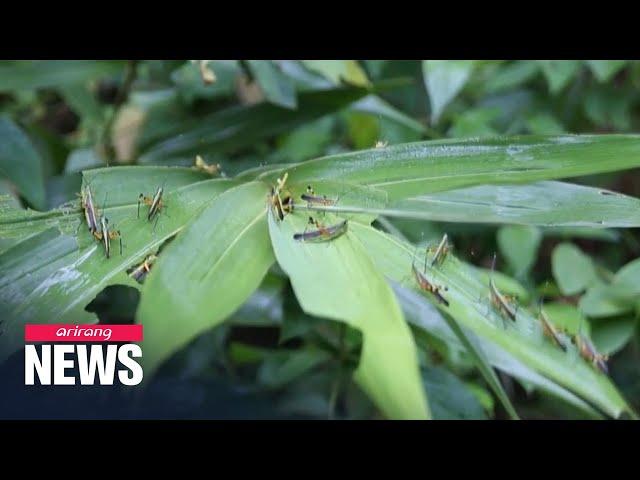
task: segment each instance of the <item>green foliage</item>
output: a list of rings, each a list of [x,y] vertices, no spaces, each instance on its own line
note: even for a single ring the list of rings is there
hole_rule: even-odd
[[[228,387],[230,403],[254,394],[266,395],[268,410],[320,418],[460,419],[557,417],[561,411],[580,418],[634,417],[640,403],[636,389],[638,353],[640,184],[640,136],[631,133],[638,127],[637,61],[322,61],[214,61],[65,62],[0,62],[0,140],[0,361],[23,348],[24,323],[138,322],[144,326],[145,393],[166,381],[211,380]],[[111,257],[88,230],[77,194],[82,186],[91,189],[98,211],[121,236],[111,241]],[[600,353],[611,355],[609,377],[581,356],[572,338],[579,333],[591,339]],[[342,234],[313,244],[293,237],[347,220]],[[139,203],[139,193],[150,197],[162,185],[163,203],[158,216],[148,220],[149,205]],[[152,253],[158,257],[142,284],[128,274]],[[515,318],[500,313],[490,283],[512,303]],[[545,335],[540,310],[565,342],[562,350]],[[327,200],[323,206],[301,200],[308,186]],[[276,186],[282,203],[289,195],[295,206],[279,219]],[[414,268],[436,289],[447,305],[417,282]],[[450,247],[437,259],[434,252],[447,232]],[[498,252],[497,271],[490,270],[493,253]]]

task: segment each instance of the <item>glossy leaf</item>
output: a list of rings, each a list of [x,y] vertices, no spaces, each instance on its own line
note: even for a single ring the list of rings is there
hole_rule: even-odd
[[[285,76],[278,66],[271,61],[265,60],[248,60],[247,62],[251,71],[264,93],[267,100],[272,103],[286,108],[293,109],[297,106],[295,87],[292,80]]]
[[[156,252],[160,245],[180,231],[203,206],[234,183],[227,180],[211,180],[195,182],[203,176],[189,169],[145,168],[122,167],[85,171],[85,184],[90,185],[99,212],[107,217],[111,228],[121,232],[123,250],[120,255],[118,239],[111,241],[111,257],[107,259],[103,245],[91,236],[85,223],[84,214],[76,207],[67,207],[43,213],[21,210],[2,211],[2,238],[12,238],[13,245],[0,256],[3,280],[0,290],[6,324],[5,329],[13,333],[1,336],[0,360],[23,345],[23,327],[25,323],[85,323],[93,318],[83,309],[106,285],[121,284],[139,288],[139,284],[127,275],[126,270],[137,265],[149,254]],[[152,192],[165,181],[165,210],[161,212],[157,224],[148,221],[143,211],[137,219],[137,194],[142,188]]]
[[[436,302],[429,293],[424,294],[427,299],[436,305],[438,309],[453,317],[463,326],[479,337],[496,344],[535,371],[576,394],[609,415],[615,417],[630,409],[610,380],[581,359],[573,346],[564,352],[544,338],[539,321],[523,308],[518,309],[517,322],[504,319],[491,307],[489,289],[481,283],[473,270],[449,254],[444,264],[438,269],[432,269],[428,272],[429,278],[435,284],[448,286],[448,290],[443,293],[451,305],[446,307]],[[354,223],[351,228],[386,276],[411,288],[419,290],[410,272],[412,257],[415,249],[401,241],[369,227]]]
[[[313,315],[345,322],[362,332],[363,344],[359,366],[355,373],[355,379],[387,417],[398,419],[422,419],[430,416],[419,376],[417,356],[411,334],[391,290],[379,273],[358,240],[349,232],[328,243],[307,244],[293,240],[294,233],[305,230],[305,219],[290,214],[280,223],[269,214],[269,230],[278,262],[290,279],[297,298],[304,311]]]
[[[597,274],[591,258],[582,253],[577,247],[569,243],[564,243],[559,245],[554,249],[552,257],[552,268],[555,279],[564,295],[572,295],[580,292],[597,281]]]
[[[287,168],[291,180],[298,182],[317,179],[339,179],[346,182],[358,183],[385,190],[392,201],[431,193],[485,184],[515,184],[585,175],[632,168],[640,166],[640,135],[589,135],[541,136],[501,137],[490,139],[445,140],[411,143],[329,156],[293,165]],[[282,169],[263,174],[264,178],[274,182],[286,169]]]
[[[266,196],[269,188],[260,182],[251,182],[231,189],[212,199],[197,217],[161,254],[144,286],[136,320],[146,328],[143,343],[145,375],[148,379],[163,361],[198,335],[222,322],[245,302],[258,287],[274,259],[267,232],[266,217]]]
[[[508,261],[515,276],[519,278],[525,276],[529,271],[533,265],[537,257],[538,248],[542,237],[540,231],[534,227],[520,226],[506,226],[499,229],[497,239],[500,251]]]
[[[7,117],[0,117],[0,174],[14,183],[22,195],[36,208],[45,209],[45,190],[41,156],[25,132]]]
[[[431,123],[437,123],[441,115],[445,108],[455,97],[462,89],[469,78],[474,67],[475,60],[425,60],[422,64],[424,78],[429,97],[431,108]]]

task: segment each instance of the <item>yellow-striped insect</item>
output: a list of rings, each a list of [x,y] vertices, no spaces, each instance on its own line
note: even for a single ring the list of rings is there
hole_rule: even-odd
[[[324,242],[333,240],[346,233],[348,226],[348,221],[346,220],[331,226],[325,226],[316,220],[313,219],[313,217],[309,217],[309,223],[315,226],[317,230],[307,231],[301,233],[297,233],[293,235],[294,240],[308,242]]]

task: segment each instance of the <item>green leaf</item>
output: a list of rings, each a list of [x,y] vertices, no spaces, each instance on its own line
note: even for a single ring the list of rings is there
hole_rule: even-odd
[[[528,60],[516,61],[503,66],[493,75],[488,78],[485,87],[488,93],[492,93],[517,87],[525,83],[538,74],[540,67],[537,62]]]
[[[87,280],[88,273],[83,269],[87,254],[79,255],[75,239],[71,236],[63,234],[54,227],[31,236],[26,240],[11,247],[0,256],[0,315],[3,333],[0,337],[0,363],[7,359],[11,354],[24,346],[24,324],[29,323],[51,323],[62,322],[74,324],[97,323],[95,316],[84,310],[84,306],[94,297],[99,290],[90,287],[83,289],[82,280]],[[100,280],[95,279],[94,284],[99,284]]]
[[[596,282],[598,277],[594,266],[590,258],[582,253],[579,248],[570,243],[562,243],[555,248],[552,255],[552,269],[554,277],[560,289],[564,295],[574,295],[584,290]]]
[[[460,138],[473,137],[488,137],[495,136],[498,132],[490,125],[500,116],[500,111],[495,108],[476,108],[454,116],[453,124],[447,133],[448,136]]]
[[[461,382],[458,378],[443,368],[434,367],[423,369],[423,376],[429,396],[430,407],[433,414],[433,418],[437,420],[485,420],[486,416],[481,405],[465,384]]]
[[[267,100],[276,105],[291,109],[295,109],[297,105],[296,94],[293,81],[283,74],[279,67],[273,61],[265,60],[248,60],[247,62],[251,71],[264,93]]]
[[[598,351],[603,354],[611,355],[621,350],[628,342],[631,338],[637,325],[637,319],[632,317],[621,317],[594,322],[591,336]]]
[[[559,93],[577,74],[582,64],[582,61],[576,60],[541,60],[540,62],[544,74],[549,85],[550,92],[553,94]]]
[[[588,60],[587,62],[591,70],[599,82],[607,82],[621,69],[629,62],[626,60]]]
[[[455,319],[451,319],[446,315],[443,317],[451,329],[456,335],[469,354],[472,358],[476,366],[511,418],[516,420],[519,419],[515,409],[492,368],[482,349],[482,347],[474,336],[463,330],[457,323]]]
[[[234,82],[241,71],[235,60],[214,60],[207,63],[207,68],[211,69],[214,73],[216,78],[212,84],[206,84],[203,80],[201,72],[198,64],[192,62],[188,62],[172,72],[171,77],[181,98],[188,104],[190,104],[197,100],[210,100],[232,96],[234,91]]]
[[[553,227],[568,226],[599,228],[612,227],[631,227],[640,225],[640,200],[607,190],[560,182],[539,182],[527,185],[493,185],[479,186],[436,193],[393,202],[377,213],[392,217],[421,219],[437,221],[486,223],[504,223]]]
[[[549,227],[545,231],[553,231],[557,234],[576,235],[592,238],[613,240],[617,238],[615,232],[600,232],[596,229],[640,226],[640,200],[607,190],[560,182],[538,182],[527,185],[486,185],[435,193],[402,200],[393,201],[377,210],[370,210],[369,213],[398,218],[408,218],[448,222],[479,223],[502,223]],[[339,212],[360,211],[356,206],[346,202],[340,202],[336,207],[326,208],[326,210]],[[565,227],[573,227],[570,231]]]
[[[426,129],[424,125],[407,115],[376,95],[369,95],[352,104],[351,109],[355,111],[376,115],[387,119],[418,133],[424,133]]]
[[[0,91],[25,90],[48,87],[60,88],[62,86],[73,85],[93,79],[116,74],[122,72],[125,62],[119,61],[73,60],[49,60],[47,61],[32,61],[6,62],[0,63],[0,77],[2,81]]]
[[[325,363],[331,359],[331,353],[317,349],[304,349],[295,351],[279,351],[272,353],[260,367],[258,373],[258,380],[263,384],[271,388],[280,388],[299,378],[321,364]]]
[[[3,328],[12,333],[0,336],[0,360],[24,345],[23,330],[24,323],[85,323],[92,318],[83,309],[106,286],[120,284],[140,288],[139,284],[127,275],[126,270],[137,265],[149,254],[155,253],[162,244],[181,230],[184,226],[205,204],[234,183],[228,180],[210,180],[194,182],[203,178],[202,174],[189,169],[171,168],[113,167],[84,172],[85,185],[90,185],[98,211],[107,217],[112,230],[120,230],[123,246],[121,255],[117,238],[111,242],[111,258],[107,259],[102,244],[94,239],[88,230],[82,211],[75,205],[41,213],[25,210],[0,210],[1,238],[13,239],[13,245],[0,256],[1,272],[0,297],[3,308]],[[143,213],[137,218],[137,201],[140,191],[151,193],[164,184],[166,194],[162,197],[167,211],[161,211],[157,224],[148,221]]]
[[[236,151],[244,147],[254,146],[256,142],[283,132],[287,132],[298,126],[343,108],[367,94],[366,89],[347,87],[343,88],[300,94],[298,98],[298,109],[292,110],[267,103],[250,106],[234,107],[218,111],[202,118],[198,125],[186,131],[170,132],[170,136],[147,146],[138,160],[142,163],[153,163],[175,161],[192,162],[195,155],[207,153],[224,153]]]
[[[640,166],[640,135],[567,135],[563,136],[543,136],[501,137],[490,139],[444,140],[411,143],[323,157],[287,167],[291,180],[298,182],[335,178],[345,182],[358,183],[386,190],[391,201],[431,193],[484,184],[514,184],[586,175],[633,168]],[[280,169],[263,174],[264,178],[274,182],[286,169]]]
[[[450,315],[463,327],[468,329],[480,338],[496,344],[531,369],[572,392],[611,416],[618,417],[630,408],[610,380],[582,359],[572,344],[565,352],[556,347],[544,337],[539,321],[523,307],[519,308],[516,323],[504,319],[491,307],[489,290],[481,281],[473,269],[459,261],[450,253],[443,264],[437,269],[430,269],[427,276],[434,284],[447,286],[448,290],[443,293],[450,304],[448,308],[436,302],[430,294],[424,293],[425,297],[444,313]],[[411,273],[411,263],[415,248],[399,240],[366,226],[354,223],[349,228],[360,239],[371,256],[386,276],[407,287],[419,291],[418,287]]]
[[[598,283],[588,289],[586,293],[580,298],[579,305],[581,311],[586,315],[593,318],[606,317],[623,314],[632,310],[633,304],[626,300],[617,298],[610,285]]]
[[[500,250],[509,263],[514,273],[514,277],[522,278],[527,275],[534,264],[537,257],[537,253],[542,237],[541,232],[536,227],[522,226],[505,226],[498,229],[497,239]]]
[[[473,337],[479,344],[488,362],[495,367],[526,384],[533,385],[537,388],[556,396],[575,406],[595,418],[602,417],[593,408],[564,387],[542,376],[495,343],[482,337],[477,336]],[[439,339],[454,348],[460,350],[464,349],[458,338],[450,328],[444,318],[425,297],[411,289],[402,287],[396,284],[394,288],[409,322]],[[385,264],[384,257],[377,257],[378,264],[387,271],[392,271],[396,268],[390,265],[388,270]]]
[[[36,208],[45,209],[45,191],[41,157],[25,132],[7,117],[0,117],[0,174],[14,183],[22,195]]]
[[[570,336],[580,333],[590,336],[591,329],[590,324],[583,315],[581,311],[574,306],[570,304],[558,302],[544,303],[543,310],[553,325],[557,327],[561,330],[565,330]]]
[[[214,198],[171,244],[164,249],[144,285],[136,319],[145,329],[142,346],[144,354],[143,362],[147,379],[151,376],[163,361],[198,335],[222,322],[245,302],[258,287],[274,259],[267,232],[266,217],[266,196],[269,188],[260,182],[251,182],[231,189]]]
[[[307,69],[320,73],[338,86],[342,80],[343,81],[352,85],[363,87],[368,87],[370,84],[365,72],[356,60],[304,60],[303,63]]]
[[[349,232],[328,243],[308,244],[293,241],[293,234],[305,230],[306,221],[296,215],[288,215],[282,222],[278,222],[269,214],[269,230],[278,263],[289,276],[298,301],[305,312],[317,316],[345,322],[362,332],[363,344],[359,366],[355,373],[355,379],[389,419],[422,419],[430,416],[419,376],[418,363],[414,342],[391,290],[374,266],[359,241]]]
[[[527,127],[529,132],[536,135],[558,135],[567,133],[565,128],[563,126],[551,113],[543,112],[539,112],[527,118]]]
[[[475,60],[424,60],[422,64],[424,80],[429,96],[431,108],[431,123],[436,125],[445,108],[456,96],[463,88],[470,76],[475,65]]]

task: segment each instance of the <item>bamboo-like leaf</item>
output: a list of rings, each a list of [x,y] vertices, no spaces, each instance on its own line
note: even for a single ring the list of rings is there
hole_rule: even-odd
[[[450,254],[441,268],[429,270],[428,275],[434,283],[447,286],[449,290],[445,294],[450,306],[436,305],[479,337],[496,344],[532,369],[569,390],[607,414],[617,418],[623,413],[632,411],[610,380],[581,358],[572,344],[563,352],[545,339],[539,322],[524,307],[518,310],[516,323],[503,318],[491,306],[488,286],[481,282],[473,270]],[[352,229],[386,276],[411,288],[418,289],[410,273],[414,249],[401,241],[369,227],[354,223]]]
[[[594,228],[616,228],[640,226],[640,200],[612,191],[562,182],[546,181],[525,185],[486,185],[425,195],[393,203],[389,206],[389,210],[396,211],[403,216],[441,221],[488,223],[502,223],[547,226],[586,226]]]
[[[398,419],[422,419],[430,416],[419,373],[416,351],[412,336],[391,290],[377,270],[360,243],[349,232],[328,243],[309,244],[292,240],[294,233],[304,231],[305,219],[295,215],[288,215],[283,222],[278,222],[269,214],[269,229],[277,260],[290,278],[295,294],[304,311],[313,315],[346,322],[363,333],[363,345],[359,365],[354,378],[388,417]]]
[[[114,168],[86,172],[85,184],[90,184],[98,210],[107,217],[113,230],[120,230],[123,246],[121,255],[117,238],[111,242],[111,258],[107,259],[102,244],[93,238],[84,222],[84,216],[80,209],[69,208],[40,213],[21,210],[2,211],[1,232],[0,237],[13,239],[13,245],[0,256],[0,296],[2,307],[3,328],[8,334],[0,336],[0,361],[23,345],[23,324],[28,323],[86,323],[94,318],[82,309],[105,287],[114,284],[123,284],[138,288],[138,284],[126,274],[126,270],[142,261],[147,255],[156,251],[163,242],[177,234],[191,218],[220,193],[234,184],[228,180],[209,180],[191,183],[202,176],[185,169],[153,168]],[[165,210],[161,212],[157,224],[148,221],[144,210],[137,219],[137,196],[143,188],[152,194],[165,181]],[[107,197],[106,204],[97,199]]]
[[[640,135],[565,135],[561,136],[530,136],[500,137],[488,139],[444,140],[410,143],[323,157],[287,167],[292,182],[302,182],[320,179],[337,179],[341,181],[365,185],[387,191],[391,201],[460,188],[486,184],[517,184],[579,176],[627,169],[640,166]],[[282,174],[282,170],[265,173],[263,177],[273,182]]]
[[[525,382],[558,397],[582,410],[591,418],[602,418],[602,415],[595,411],[591,406],[564,387],[544,377],[491,341],[476,335],[474,339],[489,363],[496,368],[525,383]],[[403,287],[392,281],[396,295],[400,301],[408,321],[416,327],[426,331],[430,334],[455,347],[463,349],[463,345],[445,320],[443,315],[421,294],[408,287]],[[384,265],[384,259],[376,258],[380,265]]]
[[[48,87],[57,87],[75,84],[103,76],[116,74],[122,71],[124,63],[120,61],[78,60],[46,61],[34,61],[4,62],[0,64],[0,77],[2,81],[0,85],[0,93],[12,90],[23,90]]]
[[[267,184],[252,182],[231,189],[215,198],[202,212],[162,253],[144,286],[141,300],[136,317],[137,322],[144,325],[143,362],[147,378],[152,375],[163,361],[198,335],[223,321],[237,309],[256,290],[274,259],[267,231],[266,208]]]
[[[365,206],[353,199],[342,201],[335,206],[321,209],[336,212],[359,212],[391,217],[453,222],[484,223],[554,227],[609,228],[640,227],[640,200],[608,190],[554,181],[545,181],[524,185],[486,185],[435,193],[389,202],[384,207]],[[385,192],[377,187],[376,191]]]

